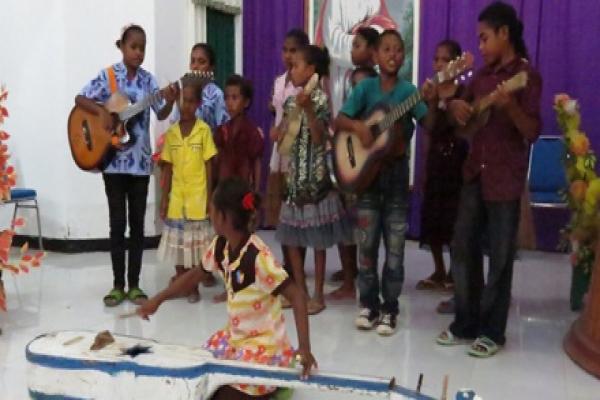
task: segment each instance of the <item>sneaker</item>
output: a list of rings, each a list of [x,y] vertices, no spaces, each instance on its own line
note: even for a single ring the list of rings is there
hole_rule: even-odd
[[[355,320],[355,324],[358,329],[365,330],[370,330],[374,328],[377,323],[379,319],[379,312],[374,310],[370,310],[369,308],[362,308],[359,313],[359,314]]]
[[[382,336],[390,336],[394,334],[396,330],[397,322],[397,317],[395,314],[385,313],[382,316],[376,329],[377,333]]]

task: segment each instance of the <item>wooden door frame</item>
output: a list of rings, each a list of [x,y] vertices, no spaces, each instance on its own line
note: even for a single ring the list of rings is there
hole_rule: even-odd
[[[188,23],[188,38],[189,44],[188,48],[191,48],[195,43],[207,41],[207,6],[199,3],[196,1],[192,0],[189,2]],[[233,13],[216,8],[219,11],[231,14],[234,18],[234,33],[235,49],[234,53],[235,61],[234,69],[235,73],[243,75],[243,12]]]

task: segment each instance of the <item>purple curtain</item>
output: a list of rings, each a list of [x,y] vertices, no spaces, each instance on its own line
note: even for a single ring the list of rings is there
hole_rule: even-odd
[[[267,106],[270,99],[275,77],[283,72],[284,68],[281,60],[281,50],[286,32],[293,28],[304,28],[304,2],[300,0],[285,1],[277,0],[245,0],[243,10],[243,66],[244,76],[253,82],[254,90],[253,104],[248,115],[264,130],[266,143],[263,164],[263,188],[268,174],[268,162],[270,158],[271,145],[268,135],[272,118]]]
[[[584,129],[588,135],[596,152],[600,152],[600,105],[600,97],[595,93],[600,79],[600,70],[596,66],[600,53],[600,42],[596,40],[600,35],[600,8],[593,2],[548,1],[540,0],[506,0],[517,10],[525,25],[524,33],[532,64],[540,71],[544,84],[542,97],[543,135],[559,134],[552,107],[553,95],[559,92],[566,92],[580,100]],[[244,75],[253,81],[255,90],[254,104],[250,111],[251,116],[268,135],[271,118],[267,106],[274,78],[283,71],[280,59],[280,50],[285,32],[294,27],[304,27],[304,0],[245,0],[244,5],[243,23],[244,29]],[[421,0],[420,25],[419,82],[423,82],[432,72],[432,61],[436,45],[441,39],[450,38],[459,41],[464,49],[476,54],[476,67],[481,65],[476,32],[478,14],[491,0]],[[416,192],[411,201],[410,225],[409,236],[417,237],[420,230],[420,198]],[[417,134],[415,185],[421,185],[423,173],[422,135]],[[271,146],[268,141],[264,164],[266,169]],[[538,229],[538,237],[543,242],[546,229]]]

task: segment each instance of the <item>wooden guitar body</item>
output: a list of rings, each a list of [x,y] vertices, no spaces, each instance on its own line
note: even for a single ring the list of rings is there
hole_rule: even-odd
[[[364,122],[371,130],[374,140],[370,147],[363,146],[358,136],[353,132],[339,131],[334,137],[329,163],[330,171],[332,171],[336,186],[346,192],[360,193],[369,186],[379,171],[387,155],[398,146],[398,142],[405,146],[404,141],[396,139],[396,135],[392,135],[389,129],[384,131],[379,131],[378,125],[385,117],[389,109],[387,105],[378,105]]]
[[[116,136],[120,138],[128,136],[126,129],[127,121],[123,121],[119,122],[115,131],[109,131],[104,128],[101,116],[91,113],[84,109],[76,105],[71,111],[68,120],[68,136],[71,152],[74,160],[78,167],[84,170],[89,171],[100,170],[105,163],[109,161],[114,151],[113,137]],[[106,110],[112,114],[118,114],[126,109],[129,105],[129,101],[127,97],[117,92],[113,94],[103,106]]]

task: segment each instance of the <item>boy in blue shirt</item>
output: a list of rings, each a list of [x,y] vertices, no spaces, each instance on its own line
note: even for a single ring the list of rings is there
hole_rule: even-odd
[[[399,129],[404,134],[396,143],[379,173],[368,188],[359,195],[357,207],[357,228],[359,252],[359,268],[358,283],[360,294],[360,312],[355,321],[357,328],[367,330],[375,328],[379,335],[388,336],[395,332],[399,310],[398,299],[400,295],[404,278],[403,258],[407,221],[409,177],[409,157],[404,151],[411,139],[414,129],[413,119],[419,121],[425,129],[431,129],[436,115],[435,89],[431,83],[425,83],[423,93],[429,105],[419,101],[403,119],[399,120],[391,129]],[[396,30],[385,30],[379,37],[375,54],[376,60],[380,68],[380,76],[363,80],[353,91],[341,110],[335,122],[338,130],[355,132],[364,146],[370,146],[374,139],[366,123],[356,119],[368,115],[378,104],[399,105],[417,90],[415,86],[399,77],[398,73],[404,61],[404,41]],[[380,300],[380,290],[377,269],[379,244],[382,233],[385,247],[385,263],[383,269],[381,288],[382,304]]]

